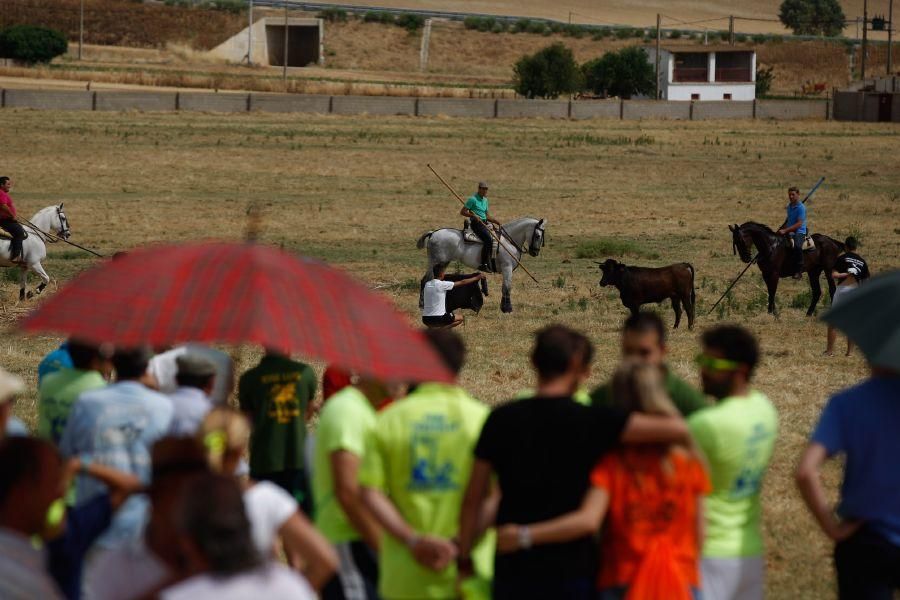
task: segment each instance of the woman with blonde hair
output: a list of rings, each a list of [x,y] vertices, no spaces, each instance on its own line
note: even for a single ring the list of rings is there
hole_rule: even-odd
[[[578,510],[549,521],[527,525],[508,525],[498,530],[498,551],[514,551],[520,549],[523,540],[532,545],[564,542],[597,531],[605,517],[597,585],[600,600],[686,600],[700,596],[699,560],[703,539],[703,496],[710,492],[710,484],[703,461],[691,444],[626,445],[602,458],[591,473],[591,488]],[[614,404],[625,411],[657,415],[678,416],[679,412],[666,393],[662,376],[658,368],[627,359],[616,369],[611,388]]]
[[[256,482],[237,476],[238,468],[249,444],[251,428],[248,419],[237,410],[225,407],[216,407],[207,414],[197,434],[206,451],[209,464],[214,471],[237,478],[242,486],[245,509],[251,525],[253,543],[264,559],[275,559],[276,541],[280,539],[289,563],[302,572],[316,590],[320,590],[335,574],[338,564],[338,558],[333,548],[302,513],[296,500],[278,486],[270,482]]]

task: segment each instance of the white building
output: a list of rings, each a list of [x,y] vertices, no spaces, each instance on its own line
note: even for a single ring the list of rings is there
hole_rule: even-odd
[[[317,18],[288,18],[286,27],[284,18],[263,17],[254,21],[252,29],[246,28],[210,51],[208,55],[235,63],[245,62],[248,57],[248,48],[252,47],[250,57],[255,65],[284,66],[285,48],[287,44],[287,58],[289,67],[301,67],[324,64],[324,20]],[[285,32],[288,37],[286,45]]]
[[[664,100],[689,101],[720,101],[725,100],[750,101],[755,100],[756,50],[730,45],[685,45],[681,46],[667,45],[660,48],[660,98]],[[655,46],[647,49],[650,62],[655,66],[656,56]]]

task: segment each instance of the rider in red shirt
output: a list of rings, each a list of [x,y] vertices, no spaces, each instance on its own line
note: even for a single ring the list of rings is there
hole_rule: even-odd
[[[12,186],[10,177],[4,176],[0,178],[0,227],[12,235],[10,247],[10,260],[13,261],[22,256],[22,242],[25,238],[25,232],[22,226],[18,223],[16,210],[9,193]]]

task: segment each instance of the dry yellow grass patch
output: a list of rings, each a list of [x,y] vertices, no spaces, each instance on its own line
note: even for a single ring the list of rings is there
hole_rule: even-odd
[[[764,492],[769,598],[830,598],[834,595],[828,545],[804,509],[792,482],[792,469],[827,395],[862,378],[867,373],[861,356],[823,358],[824,327],[790,305],[809,288],[805,282],[782,281],[779,320],[764,314],[763,285],[755,267],[741,282],[721,315],[704,314],[742,265],[732,254],[728,223],[756,220],[776,225],[783,220],[786,186],[808,187],[824,174],[828,179],[810,208],[812,230],[842,237],[852,232],[862,237],[862,251],[876,272],[900,266],[900,163],[896,152],[900,131],[896,126],[846,123],[475,120],[276,115],[58,113],[0,110],[8,170],[17,183],[12,195],[26,216],[49,204],[65,200],[75,241],[106,253],[155,241],[191,240],[204,237],[241,238],[248,202],[263,203],[265,241],[336,264],[389,294],[413,324],[417,319],[417,285],[426,261],[414,241],[426,229],[459,224],[457,204],[424,167],[429,161],[464,194],[481,178],[491,181],[492,212],[503,221],[527,214],[548,218],[548,245],[539,259],[525,258],[540,286],[516,274],[513,292],[514,314],[499,313],[499,278],[490,277],[491,293],[480,316],[470,316],[461,331],[471,352],[462,381],[477,397],[494,404],[532,384],[526,358],[534,329],[552,321],[584,329],[598,346],[594,382],[607,378],[618,359],[618,328],[626,313],[614,291],[598,288],[599,275],[589,258],[577,258],[582,241],[610,240],[635,244],[624,262],[651,266],[689,260],[697,269],[698,328],[671,333],[670,364],[680,374],[696,382],[692,361],[700,329],[725,319],[743,323],[759,337],[765,356],[755,382],[777,404],[781,418],[781,433]],[[49,337],[25,338],[4,331],[0,345],[0,365],[26,377],[31,386],[15,411],[33,425],[35,417],[35,366],[59,340]],[[45,265],[51,276],[65,280],[95,261],[73,249],[53,247]],[[9,308],[14,302],[18,285],[0,277],[0,300]],[[249,365],[254,355],[247,349],[240,364]],[[671,309],[661,306],[663,318],[672,323]],[[827,472],[834,491],[838,472]]]

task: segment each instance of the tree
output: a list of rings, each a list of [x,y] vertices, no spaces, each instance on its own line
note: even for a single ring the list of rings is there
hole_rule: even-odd
[[[68,47],[66,38],[62,32],[44,27],[28,25],[15,25],[0,31],[0,56],[24,62],[28,64],[45,63],[49,62],[54,58],[65,53]]]
[[[648,56],[642,48],[635,46],[622,49],[616,52],[608,52],[601,57],[587,62],[582,67],[587,88],[594,93],[599,95],[616,96],[627,99],[639,94],[648,95],[653,93],[655,88],[655,70],[648,60]]]
[[[773,67],[758,67],[756,74],[756,83],[755,85],[757,98],[766,96],[769,92],[774,79]]]
[[[574,58],[572,51],[561,43],[557,42],[541,50],[533,55],[526,55],[519,59],[514,68],[514,82],[517,93],[528,98],[555,98],[562,94],[572,93],[580,89],[582,81],[581,72]]]
[[[780,8],[779,18],[784,25],[792,30],[795,35],[820,35],[833,37],[841,35],[845,22],[845,16],[838,0],[784,0]]]

